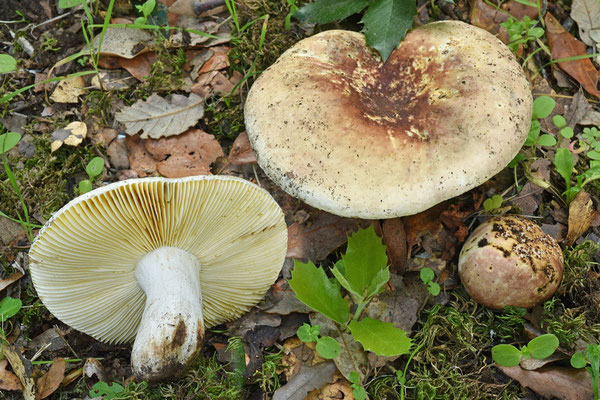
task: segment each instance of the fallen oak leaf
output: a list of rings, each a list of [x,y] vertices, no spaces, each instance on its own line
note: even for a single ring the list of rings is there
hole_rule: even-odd
[[[170,102],[154,93],[145,100],[139,100],[131,106],[124,109],[117,113],[115,117],[118,121],[124,123],[126,127],[126,131],[130,136],[142,131],[141,138],[152,138],[156,139],[181,134],[196,123],[204,115],[203,99],[195,94],[191,93],[189,98],[176,94],[172,95]]]
[[[48,372],[38,379],[36,383],[37,389],[36,396],[36,400],[40,400],[46,398],[58,389],[64,378],[66,364],[64,358],[55,358]]]
[[[549,12],[545,15],[546,31],[546,35],[553,59],[555,60],[578,56],[583,56],[587,55],[585,44],[575,38],[567,31],[562,26],[556,18]],[[588,93],[600,98],[600,93],[596,86],[600,77],[600,73],[594,66],[592,62],[588,57],[576,60],[558,62],[558,66],[565,72],[579,82]]]

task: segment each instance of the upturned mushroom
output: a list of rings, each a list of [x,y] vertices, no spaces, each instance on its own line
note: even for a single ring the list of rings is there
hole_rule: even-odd
[[[301,41],[288,50],[256,80],[249,93],[245,106],[245,121],[248,134],[260,166],[271,179],[288,193],[313,206],[341,216],[374,219],[415,214],[483,183],[506,166],[518,152],[528,135],[532,108],[532,99],[529,84],[518,62],[502,42],[485,30],[457,21],[444,21],[421,26],[411,30],[386,62],[382,63],[377,53],[366,45],[364,36],[360,33],[340,30],[325,31]]]
[[[277,277],[286,255],[287,233],[282,210],[266,191],[243,179],[220,176],[199,176],[180,179],[150,178],[118,182],[92,191],[75,199],[59,210],[41,230],[31,247],[30,254],[32,279],[40,299],[55,316],[67,324],[103,342],[122,343],[134,341],[131,359],[134,374],[143,379],[164,379],[180,374],[199,351],[206,328],[237,318],[258,302]]]
[[[538,225],[524,218],[513,216],[503,216],[489,219],[478,226],[467,239],[460,253],[458,267],[459,275],[464,287],[474,300],[481,304],[494,309],[501,309],[506,306],[530,308],[550,298],[559,286],[563,273],[563,255],[559,245],[551,236],[545,234]]]

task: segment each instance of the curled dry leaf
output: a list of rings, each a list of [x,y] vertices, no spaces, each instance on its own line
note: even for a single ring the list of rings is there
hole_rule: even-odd
[[[72,78],[61,80],[50,97],[51,100],[57,103],[79,103],[79,96],[85,94],[85,83],[84,78],[80,76],[77,76]]]
[[[40,400],[45,398],[52,394],[59,387],[61,383],[64,378],[66,364],[64,358],[55,358],[48,372],[38,379],[36,384],[37,388],[36,395],[36,400]]]
[[[587,192],[582,190],[577,195],[575,199],[569,204],[568,228],[568,232],[564,243],[569,246],[573,244],[579,237],[586,233],[595,217],[596,213],[593,207],[593,202],[590,196]]]
[[[4,279],[0,279],[0,291],[4,290],[7,287],[16,281],[20,279],[23,275],[20,271],[16,271],[8,277]]]
[[[402,274],[406,263],[407,253],[407,243],[402,218],[395,218],[391,219],[383,220],[378,223],[375,223],[375,231],[381,236],[386,247],[386,251],[390,262],[392,271],[398,274]]]
[[[32,376],[33,372],[32,363],[21,355],[21,348],[14,345],[8,346],[2,343],[2,352],[10,364],[14,372],[19,379],[23,388],[23,398],[26,400],[35,400],[35,382]]]
[[[149,76],[151,72],[151,68],[152,64],[156,62],[157,58],[156,54],[152,52],[147,52],[138,55],[130,59],[126,58],[118,58],[117,60],[120,66],[126,70],[134,77],[138,80],[143,82],[147,76]]]
[[[72,146],[76,146],[80,144],[86,137],[87,133],[87,127],[85,123],[76,121],[69,124],[63,128],[59,129],[52,133],[51,153],[57,150],[64,144]]]
[[[573,0],[571,7],[571,18],[577,23],[579,30],[579,35],[582,41],[589,46],[593,46],[597,43],[600,43],[600,3],[596,0]]]
[[[156,94],[152,94],[146,101],[140,100],[128,107],[117,113],[115,117],[118,121],[124,123],[126,127],[126,131],[130,136],[142,131],[141,138],[152,138],[156,139],[180,134],[195,124],[204,114],[203,99],[192,93],[188,98],[182,95],[174,94],[169,102],[163,98]]]
[[[152,35],[146,31],[141,29],[132,29],[118,27],[106,29],[101,46],[99,46],[101,35],[95,36],[92,45],[96,49],[100,48],[100,52],[101,56],[115,56],[130,59],[143,52],[147,51],[147,46],[152,44],[154,39]]]
[[[233,165],[242,165],[255,163],[257,162],[255,154],[250,145],[248,135],[246,131],[239,133],[237,138],[233,142],[231,150],[228,157],[228,162]]]
[[[546,31],[546,35],[553,60],[577,56],[586,55],[587,53],[585,44],[573,37],[569,32],[565,30],[557,19],[549,12],[545,15]],[[600,93],[596,86],[600,77],[600,73],[594,66],[592,61],[588,58],[578,60],[558,62],[558,66],[573,78],[579,82],[588,93],[600,98]]]
[[[516,380],[524,387],[529,388],[540,395],[547,399],[556,398],[567,400],[588,400],[593,398],[593,391],[588,373],[584,369],[579,370],[568,368],[552,366],[545,366],[537,370],[524,370],[520,366],[510,367],[497,366],[503,373]]]
[[[7,370],[6,369],[8,365],[8,359],[0,360],[0,390],[13,391],[22,390],[23,388],[18,377],[14,373]]]

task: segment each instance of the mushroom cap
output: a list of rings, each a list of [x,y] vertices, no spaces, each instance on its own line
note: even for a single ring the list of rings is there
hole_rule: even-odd
[[[503,216],[489,219],[478,226],[472,233],[464,244],[459,256],[458,270],[463,285],[472,298],[479,303],[491,308],[498,309],[508,306],[530,308],[550,298],[559,286],[563,273],[563,254],[555,239],[545,234],[538,225],[526,219],[515,216]]]
[[[288,193],[313,206],[341,216],[367,218],[390,218],[417,213],[483,183],[506,166],[518,152],[528,135],[532,108],[532,98],[528,82],[521,68],[507,47],[493,35],[479,28],[457,21],[442,21],[421,26],[411,30],[385,63],[367,46],[363,35],[356,32],[337,30],[326,31],[303,40],[288,50],[256,80],[249,93],[245,106],[245,121],[248,134],[259,164],[268,176]]]
[[[277,277],[284,261],[287,247],[287,230],[282,211],[267,191],[243,179],[223,176],[196,176],[180,179],[154,178],[135,179],[114,183],[82,195],[61,208],[40,231],[30,250],[32,280],[41,300],[54,315],[67,324],[102,341],[113,343],[128,342],[134,340],[144,309],[146,296],[135,278],[136,265],[145,254],[164,246],[177,247],[195,256],[201,264],[200,274],[205,327],[210,327],[238,317],[259,301]]]

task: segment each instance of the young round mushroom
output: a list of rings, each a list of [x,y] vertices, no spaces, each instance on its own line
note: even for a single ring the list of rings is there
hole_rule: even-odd
[[[287,229],[281,209],[266,191],[243,179],[221,176],[197,176],[180,179],[151,178],[122,181],[94,190],[75,199],[59,210],[41,230],[31,247],[30,254],[32,279],[40,299],[55,316],[67,324],[103,342],[120,343],[134,341],[131,360],[134,373],[144,380],[164,379],[180,374],[199,351],[206,328],[237,318],[258,302],[276,279],[283,264],[287,246]]]
[[[478,226],[472,233],[464,244],[459,256],[458,270],[463,286],[475,301],[488,307],[498,309],[508,306],[530,308],[546,300],[552,296],[561,282],[563,271],[563,255],[560,247],[555,239],[545,234],[538,225],[526,219],[515,216],[503,216],[489,219]]]
[[[325,31],[301,41],[288,50],[256,80],[249,93],[245,106],[245,121],[248,134],[259,164],[268,176],[288,193],[313,206],[341,216],[374,219],[415,214],[483,183],[506,166],[518,152],[528,135],[532,108],[532,97],[527,79],[516,59],[502,42],[485,30],[457,21],[442,21],[412,29],[384,64],[375,51],[367,46],[363,35],[356,32],[337,30]]]

